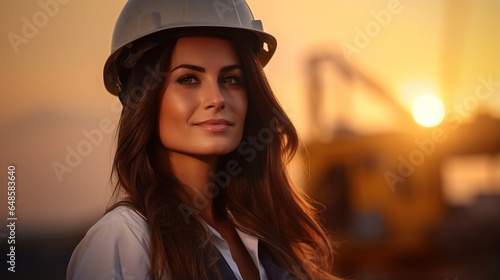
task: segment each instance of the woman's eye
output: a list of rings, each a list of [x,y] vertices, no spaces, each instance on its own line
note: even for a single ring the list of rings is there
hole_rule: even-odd
[[[193,75],[186,75],[182,76],[176,80],[177,83],[185,85],[191,85],[196,84],[198,83],[198,79]]]
[[[240,85],[242,81],[241,82],[241,78],[237,76],[228,75],[223,77],[222,78],[220,82],[224,84],[233,85]]]

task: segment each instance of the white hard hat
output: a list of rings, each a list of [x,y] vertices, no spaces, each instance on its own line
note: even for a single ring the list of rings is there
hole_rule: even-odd
[[[124,48],[130,48],[147,36],[163,31],[176,29],[197,28],[209,28],[240,30],[254,34],[254,39],[259,47],[257,56],[262,66],[265,66],[275,52],[277,44],[276,39],[271,35],[264,32],[261,20],[255,20],[249,7],[244,0],[128,0],[123,9],[118,19],[113,33],[111,53],[104,66],[104,83],[107,90],[116,96],[120,93],[118,72],[121,62],[118,58]]]

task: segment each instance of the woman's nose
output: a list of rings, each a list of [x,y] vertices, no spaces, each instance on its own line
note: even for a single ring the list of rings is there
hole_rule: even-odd
[[[206,87],[204,90],[204,106],[202,106],[206,109],[214,109],[218,111],[222,110],[226,107],[225,101],[226,103],[224,96],[224,88],[222,88],[219,84],[217,80],[213,81],[211,81],[206,83]]]

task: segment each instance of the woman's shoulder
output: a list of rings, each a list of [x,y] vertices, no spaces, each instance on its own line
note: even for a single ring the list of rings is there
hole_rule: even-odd
[[[116,225],[126,226],[132,231],[141,234],[145,234],[149,235],[147,222],[143,215],[135,210],[129,207],[125,206],[118,206],[107,213],[98,221],[94,225],[91,229],[98,228],[105,228],[111,226],[118,226]]]
[[[138,276],[142,280],[147,273],[149,268],[149,256],[150,252],[149,243],[149,232],[146,220],[140,214],[128,207],[123,206],[119,206],[107,213],[88,230],[85,236],[74,250],[68,268],[68,279],[110,279],[118,275],[133,275]]]
[[[147,249],[149,241],[149,232],[147,223],[144,217],[132,208],[125,206],[118,206],[107,213],[88,230],[82,242],[88,241],[109,243],[117,245],[124,243],[131,245],[128,243],[137,243],[146,249]]]

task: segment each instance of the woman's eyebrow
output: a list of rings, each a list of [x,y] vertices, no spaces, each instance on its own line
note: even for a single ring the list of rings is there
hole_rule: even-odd
[[[224,66],[226,67],[221,68],[220,72],[224,73],[229,72],[236,69],[240,69],[243,67],[239,64],[233,64],[235,65]]]
[[[194,71],[201,72],[205,72],[205,69],[202,67],[194,65],[188,64],[180,64],[171,70],[170,72],[172,72],[178,69],[182,68],[186,68]]]
[[[204,73],[205,72],[206,72],[205,68],[198,66],[190,64],[180,64],[172,69],[170,72],[172,72],[178,69],[183,68],[189,69],[195,71]],[[220,72],[223,73],[229,72],[236,69],[240,69],[243,67],[239,64],[232,64],[234,65],[229,65],[221,68]]]

